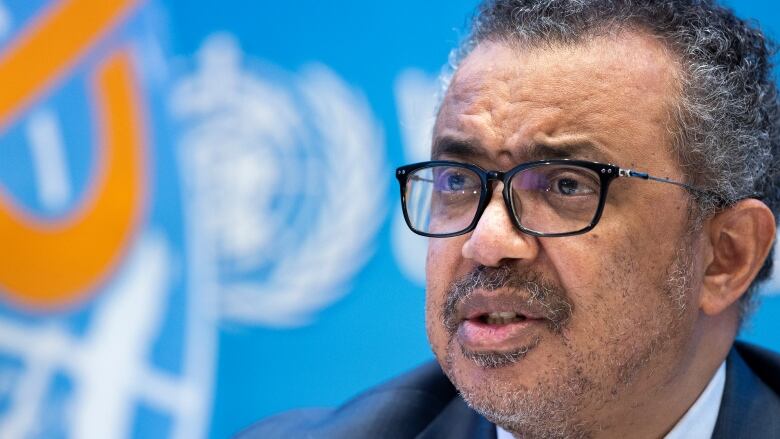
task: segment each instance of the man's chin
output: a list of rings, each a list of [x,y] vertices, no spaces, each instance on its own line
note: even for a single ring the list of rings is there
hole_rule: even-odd
[[[440,364],[452,382],[458,387],[476,388],[482,386],[487,381],[504,383],[508,389],[516,386],[525,387],[532,386],[544,372],[536,361],[540,356],[541,350],[544,345],[541,338],[535,338],[521,345],[512,346],[506,349],[498,350],[475,350],[458,342],[457,337],[450,340],[444,359]]]
[[[469,351],[453,340],[450,344],[444,370],[467,404],[490,421],[509,431],[516,432],[525,437],[589,437],[588,430],[580,419],[577,408],[581,403],[579,396],[587,394],[590,385],[583,377],[566,373],[556,374],[552,370],[562,371],[563,364],[542,366],[541,359],[549,359],[542,350],[544,343],[538,338],[534,343],[507,351],[496,352],[484,351]]]

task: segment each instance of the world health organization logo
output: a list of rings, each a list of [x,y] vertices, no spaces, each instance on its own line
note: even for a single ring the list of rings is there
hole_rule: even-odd
[[[293,75],[245,58],[234,39],[225,33],[208,37],[197,55],[197,65],[186,73],[174,88],[170,106],[180,125],[179,154],[186,197],[191,273],[199,277],[190,283],[205,296],[213,296],[221,317],[231,321],[275,327],[293,327],[310,323],[317,312],[340,298],[348,289],[348,282],[372,254],[373,240],[385,216],[388,174],[384,164],[383,135],[366,100],[323,65],[312,65]]]

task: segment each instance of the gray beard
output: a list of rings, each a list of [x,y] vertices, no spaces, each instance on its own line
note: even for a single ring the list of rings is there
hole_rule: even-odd
[[[583,415],[584,409],[598,408],[619,399],[623,389],[631,385],[637,375],[647,367],[649,361],[659,352],[667,349],[674,343],[670,331],[662,334],[642,349],[631,352],[625,357],[621,356],[607,360],[609,372],[590,376],[576,365],[584,363],[584,358],[570,357],[566,363],[568,367],[554,370],[540,379],[534,388],[512,386],[502,382],[485,382],[478,387],[470,389],[458,384],[452,359],[457,343],[451,344],[447,360],[447,373],[468,405],[487,419],[522,439],[581,439],[593,437],[595,432],[602,430],[604,426],[594,420],[589,420]],[[481,358],[470,360],[480,364],[497,367],[520,361],[525,354],[507,361],[500,353],[493,357],[487,354]]]
[[[684,243],[667,269],[666,280],[661,286],[667,300],[670,321],[668,326],[641,346],[623,346],[612,352],[618,355],[604,355],[605,372],[591,376],[580,365],[592,363],[585,358],[577,358],[573,353],[567,360],[565,370],[552,370],[541,378],[534,388],[521,387],[515,388],[504,382],[485,382],[473,390],[459,385],[453,356],[460,351],[465,358],[486,369],[496,369],[519,362],[536,347],[540,340],[510,352],[493,353],[471,352],[463,348],[457,341],[452,330],[444,366],[445,371],[468,405],[487,419],[523,439],[589,438],[604,427],[594,420],[587,420],[582,413],[585,408],[598,408],[617,399],[656,355],[675,346],[675,335],[685,311],[685,299],[689,292],[692,267],[692,257],[688,239],[683,239]],[[465,296],[469,291],[457,291],[458,288],[476,288],[497,289],[507,287],[517,287],[517,283],[535,283],[541,279],[534,275],[509,273],[502,267],[499,272],[471,273],[468,278],[454,284],[455,291],[450,291],[450,297]],[[568,346],[565,328],[574,307],[568,307],[556,320],[559,325],[550,327],[552,333],[561,337]],[[540,282],[541,286],[531,286],[537,291],[554,288],[540,297],[549,299],[559,307],[568,303],[554,287]],[[449,330],[452,326],[445,309],[441,316]],[[535,295],[534,300],[539,300],[539,295]]]
[[[485,418],[524,439],[570,438],[575,439],[591,437],[594,426],[578,421],[580,408],[575,403],[582,400],[594,386],[585,376],[576,374],[564,380],[548,381],[541,383],[532,389],[523,387],[516,389],[497,383],[488,383],[475,391],[468,391],[454,381],[466,403],[473,409],[482,414]],[[478,364],[490,367],[502,367],[495,365],[513,363],[520,360],[513,359],[507,362],[500,353],[494,354],[481,354],[481,358],[476,359],[467,357]],[[454,370],[450,355],[448,355],[448,370]],[[529,348],[526,353],[533,349]]]
[[[460,345],[463,356],[478,364],[481,368],[494,369],[506,366],[520,361],[534,348],[538,345],[541,340],[537,338],[530,344],[508,352],[477,352],[471,351]]]

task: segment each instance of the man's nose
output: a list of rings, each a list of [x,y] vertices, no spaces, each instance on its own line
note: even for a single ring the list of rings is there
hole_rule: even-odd
[[[482,265],[495,267],[507,262],[506,260],[533,260],[539,253],[539,243],[538,238],[521,232],[515,227],[509,211],[504,201],[501,190],[502,185],[499,183],[493,192],[491,200],[482,215],[476,227],[462,247],[462,254],[464,258],[470,259]]]

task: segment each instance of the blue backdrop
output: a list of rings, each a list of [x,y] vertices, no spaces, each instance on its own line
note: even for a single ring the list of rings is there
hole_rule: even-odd
[[[0,0],[0,141],[0,242],[7,243],[0,265],[0,437],[177,437],[226,437],[259,418],[294,407],[336,405],[357,392],[432,358],[423,331],[423,264],[425,241],[412,235],[401,222],[393,167],[426,158],[439,72],[462,35],[477,1],[313,1],[285,2],[141,0]],[[780,313],[780,282],[765,288],[762,305],[742,337],[780,351],[775,322]],[[741,16],[756,18],[772,36],[780,29],[780,16],[770,1],[730,2]]]

